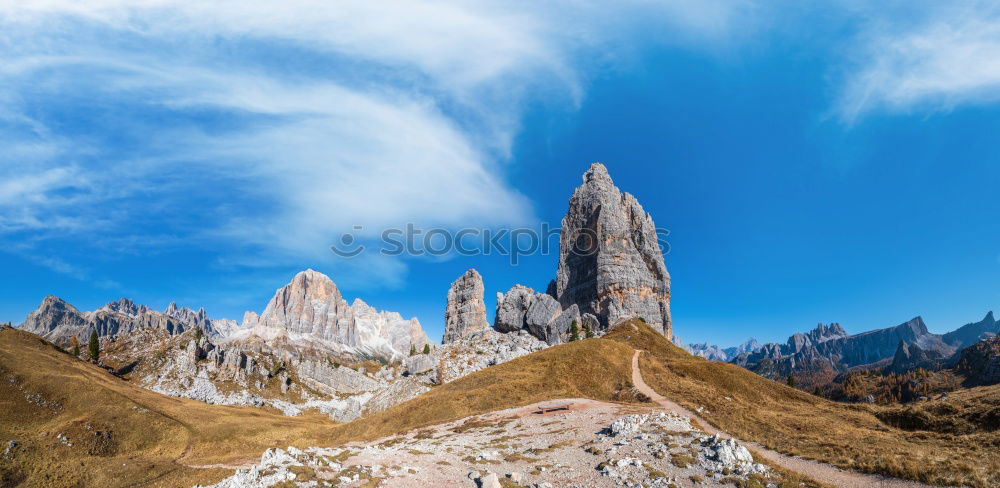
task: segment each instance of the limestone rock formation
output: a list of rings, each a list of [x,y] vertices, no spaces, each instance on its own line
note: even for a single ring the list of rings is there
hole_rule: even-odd
[[[447,305],[445,313],[445,329],[442,343],[450,343],[462,338],[475,331],[487,328],[486,314],[484,300],[484,287],[481,275],[474,269],[470,269],[451,284],[447,297]]]
[[[552,297],[546,294],[537,294],[528,309],[525,316],[525,326],[530,333],[536,337],[545,340],[549,335],[547,326],[563,313],[559,303]]]
[[[71,305],[59,298],[52,296],[46,296],[37,309],[31,312],[19,327],[23,330],[33,333],[56,343],[67,343],[72,336],[78,336],[78,340],[83,339],[79,334],[87,330],[88,322],[84,315]]]
[[[81,344],[87,340],[92,330],[97,332],[99,337],[113,337],[145,329],[162,330],[171,335],[179,334],[194,327],[194,323],[185,319],[154,311],[143,305],[136,305],[130,300],[124,298],[116,302],[111,302],[98,310],[82,313],[66,302],[56,297],[47,296],[36,310],[30,313],[19,327],[23,330],[34,333],[55,343],[66,346],[74,336]]]
[[[296,341],[340,351],[390,358],[405,357],[412,346],[421,350],[429,341],[416,318],[404,319],[396,312],[378,311],[358,298],[350,305],[331,279],[323,274],[310,269],[299,273],[287,285],[277,290],[261,315],[249,312],[244,315],[243,334],[256,336],[266,340],[285,340]]]
[[[504,332],[513,332],[524,328],[526,319],[527,312],[534,300],[535,292],[530,288],[519,285],[515,285],[505,294],[497,292],[497,306],[494,323],[494,327],[497,331]]]
[[[672,338],[669,302],[670,298],[670,278],[664,263],[653,221],[632,194],[623,193],[615,186],[603,164],[594,163],[583,177],[583,184],[575,190],[569,202],[569,209],[562,221],[560,240],[560,254],[556,283],[556,293],[563,308],[576,304],[581,313],[593,313],[605,329],[624,319],[640,317],[667,337]]]
[[[506,294],[497,293],[497,311],[495,316],[494,329],[506,333],[524,330],[550,345],[560,344],[569,341],[572,323],[576,321],[580,339],[586,326],[596,333],[601,331],[599,322],[596,317],[590,314],[581,315],[578,306],[574,304],[564,310],[556,299],[548,294],[537,293],[530,288],[515,284]]]

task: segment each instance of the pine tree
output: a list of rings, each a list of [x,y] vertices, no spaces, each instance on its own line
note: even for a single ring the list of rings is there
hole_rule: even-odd
[[[79,357],[80,351],[79,344],[77,343],[73,345],[72,353],[74,357]]]
[[[795,386],[795,380],[793,376],[789,375],[787,378],[786,382],[788,386],[794,388]]]
[[[572,320],[570,331],[570,336],[569,340],[570,342],[579,340],[579,329],[576,320]]]
[[[415,345],[411,344],[409,355],[412,356],[416,355],[416,350]]]
[[[423,354],[430,354],[431,350],[430,346],[429,344],[425,344],[423,350]]]
[[[92,330],[89,341],[88,346],[90,359],[95,362],[99,361],[100,351],[100,347],[98,337],[96,330]]]
[[[589,324],[584,324],[584,334],[585,338],[592,338],[594,337],[594,333]]]
[[[202,331],[201,327],[196,327],[195,332],[195,341],[199,343],[203,335],[203,331]]]

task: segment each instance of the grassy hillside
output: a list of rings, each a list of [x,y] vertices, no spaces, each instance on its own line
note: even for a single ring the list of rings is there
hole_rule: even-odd
[[[482,370],[436,388],[411,400],[374,415],[343,425],[335,437],[335,441],[368,440],[438,423],[450,421],[477,414],[525,405],[554,398],[582,397],[600,400],[631,402],[640,400],[632,393],[631,372],[631,358],[633,351],[630,347],[616,342],[599,339],[587,339],[543,350],[521,358]]]
[[[0,331],[0,442],[0,455],[11,439],[18,445],[0,461],[0,487],[21,483],[25,486],[185,486],[216,481],[232,473],[231,469],[201,469],[190,467],[219,464],[239,464],[257,459],[264,450],[271,447],[319,445],[331,436],[335,424],[323,415],[289,417],[255,408],[214,406],[195,401],[168,397],[145,390],[113,376],[93,365],[76,359],[30,333],[8,329]]]
[[[604,338],[647,351],[641,355],[640,366],[645,381],[658,392],[692,410],[703,409],[701,415],[721,429],[739,437],[757,442],[774,450],[829,462],[842,467],[941,484],[966,484],[979,487],[1000,486],[1000,434],[997,430],[999,389],[992,387],[955,394],[945,402],[932,402],[945,406],[924,410],[918,408],[893,410],[883,407],[835,403],[764,378],[734,365],[695,358],[672,344],[638,319],[619,325]],[[943,429],[938,426],[957,422],[955,415],[985,421],[965,421],[963,430]]]

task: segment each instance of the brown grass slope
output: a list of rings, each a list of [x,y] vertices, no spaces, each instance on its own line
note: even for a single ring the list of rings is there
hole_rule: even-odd
[[[741,438],[757,442],[777,451],[824,461],[845,468],[932,483],[989,487],[1000,486],[1000,436],[995,423],[1000,389],[992,387],[969,390],[953,395],[938,408],[889,409],[884,407],[836,403],[764,378],[737,366],[694,357],[674,345],[639,320],[631,320],[616,327],[605,338],[647,351],[641,355],[640,367],[644,380],[659,393],[692,410],[703,408],[701,415],[721,429]],[[958,425],[962,428],[941,429],[940,425]]]
[[[413,399],[384,411],[344,425],[339,429],[334,441],[370,440],[430,425],[451,421],[470,416],[557,398],[586,398],[608,401],[637,402],[631,381],[631,348],[617,342],[598,339],[587,339],[550,348],[482,370],[436,388]]]
[[[92,486],[113,487],[136,486],[185,486],[216,481],[233,473],[231,469],[198,469],[190,466],[243,463],[256,460],[265,449],[272,447],[319,445],[329,437],[335,424],[322,415],[290,417],[256,408],[215,406],[196,401],[169,397],[143,389],[113,376],[96,366],[74,358],[32,334],[16,330],[0,330],[0,445],[0,486]],[[9,439],[19,443],[10,453],[2,455]],[[59,433],[67,437],[71,446],[56,437]]]

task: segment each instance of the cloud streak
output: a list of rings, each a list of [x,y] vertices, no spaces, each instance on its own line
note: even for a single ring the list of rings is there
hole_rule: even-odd
[[[900,113],[946,111],[960,105],[1000,102],[1000,9],[983,4],[976,4],[975,8],[957,8],[951,2],[945,6],[928,9],[919,21],[898,25],[874,21],[865,33],[853,74],[848,77],[837,108],[841,120],[851,123],[872,112]]]
[[[532,207],[502,176],[524,105],[539,102],[572,109],[582,98],[588,71],[614,59],[639,32],[672,42],[713,43],[727,36],[738,13],[751,4],[711,1],[625,2],[612,12],[596,2],[539,4],[528,2],[385,2],[292,0],[274,5],[221,0],[210,2],[96,0],[91,2],[41,0],[30,2],[0,2],[0,80],[8,89],[0,99],[0,139],[9,150],[0,159],[0,231],[44,253],[95,234],[103,237],[90,245],[112,251],[177,244],[198,245],[220,254],[219,262],[254,266],[331,259],[326,247],[344,231],[358,224],[375,233],[382,227],[410,222],[425,226],[506,225],[532,221]],[[390,281],[406,271],[402,263],[380,260],[363,266]]]

